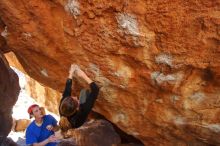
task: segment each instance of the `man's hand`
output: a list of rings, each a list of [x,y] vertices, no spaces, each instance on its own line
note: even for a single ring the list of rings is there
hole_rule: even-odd
[[[34,143],[31,145],[36,146],[44,146],[51,142],[57,142],[58,139],[57,138],[55,135],[51,135],[50,137],[39,143]]]
[[[69,74],[69,78],[73,79],[72,78],[73,76],[82,78],[89,84],[93,81],[85,74],[86,73],[82,71],[78,65],[74,64],[72,64],[70,68]]]
[[[64,138],[62,133],[60,129],[59,131],[55,132],[55,135],[58,140],[60,140]]]
[[[81,68],[76,68],[75,74],[79,77],[83,78],[89,85],[92,81],[85,73],[85,72],[80,69]]]
[[[76,70],[79,69],[79,66],[75,64],[71,64],[71,66],[69,70],[69,78],[72,78],[75,74],[76,76]]]
[[[55,135],[52,135],[47,139],[48,143],[52,142],[56,142],[57,140],[57,139]]]
[[[73,64],[71,66],[73,69],[73,75],[76,75],[77,74],[77,70],[80,70],[80,67],[78,66],[79,65]]]
[[[73,65],[71,65],[69,70],[69,74],[73,74],[74,70],[75,70]]]
[[[73,73],[79,77],[83,78],[87,75],[79,68],[76,68],[75,72]]]

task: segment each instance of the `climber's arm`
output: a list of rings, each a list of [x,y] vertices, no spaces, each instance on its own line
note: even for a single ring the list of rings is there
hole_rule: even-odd
[[[69,73],[68,78],[66,82],[65,88],[62,96],[62,99],[66,97],[71,96],[71,89],[72,83],[72,79],[75,69],[72,64],[69,71]]]

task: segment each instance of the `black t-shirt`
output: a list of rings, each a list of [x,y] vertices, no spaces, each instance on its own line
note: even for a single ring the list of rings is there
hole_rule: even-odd
[[[89,92],[88,97],[87,97],[85,102],[84,103],[80,103],[79,110],[75,111],[77,112],[72,115],[73,116],[67,117],[67,118],[70,123],[71,123],[72,127],[73,128],[77,128],[81,126],[87,119],[89,113],[94,105],[95,101],[97,98],[99,92],[99,88],[94,81],[90,85],[90,87],[91,91]],[[62,98],[60,104],[62,101],[62,100],[69,96],[71,96],[71,93],[72,79],[67,79],[65,89],[63,93]]]

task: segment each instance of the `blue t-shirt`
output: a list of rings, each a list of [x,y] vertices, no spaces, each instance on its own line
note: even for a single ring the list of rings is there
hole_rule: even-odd
[[[43,141],[49,137],[54,134],[54,132],[47,129],[46,126],[50,125],[55,126],[57,125],[57,121],[56,120],[53,116],[49,115],[45,115],[43,118],[43,122],[41,126],[40,127],[36,125],[35,120],[32,122],[30,124],[27,128],[26,133],[26,144],[29,145],[34,143],[38,143]],[[45,146],[56,146],[57,143],[49,143]]]

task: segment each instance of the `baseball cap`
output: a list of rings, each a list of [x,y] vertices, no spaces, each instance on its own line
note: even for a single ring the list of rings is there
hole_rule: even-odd
[[[27,113],[28,111],[29,115],[31,115],[33,108],[38,107],[36,106],[40,107],[38,106],[40,105],[34,104],[30,106],[29,107]]]

